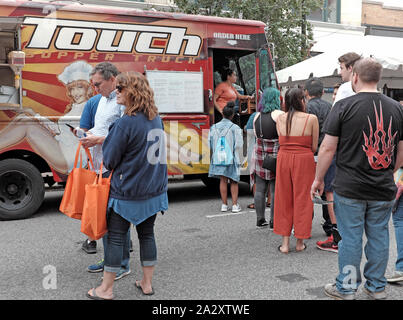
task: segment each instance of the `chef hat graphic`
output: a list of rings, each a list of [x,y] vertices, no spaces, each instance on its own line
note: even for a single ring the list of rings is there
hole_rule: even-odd
[[[84,61],[76,61],[65,67],[64,71],[59,75],[58,74],[58,79],[66,85],[74,81],[81,80],[90,81],[90,72],[91,72],[93,68],[91,65]]]

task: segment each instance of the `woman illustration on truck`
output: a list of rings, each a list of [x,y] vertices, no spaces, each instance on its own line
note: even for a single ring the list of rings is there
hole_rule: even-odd
[[[74,155],[76,151],[78,143],[78,139],[65,124],[66,123],[73,125],[81,115],[86,102],[92,95],[92,89],[89,76],[92,66],[84,61],[76,61],[66,67],[62,73],[57,78],[66,86],[67,92],[66,94],[70,101],[65,110],[64,115],[58,118],[57,122],[53,122],[52,120],[37,113],[29,108],[24,108],[4,129],[0,131],[0,150],[22,142],[25,138],[34,151],[45,159],[54,170],[61,174],[68,174],[71,170],[73,166]]]

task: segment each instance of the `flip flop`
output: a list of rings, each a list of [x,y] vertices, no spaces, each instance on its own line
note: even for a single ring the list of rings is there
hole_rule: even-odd
[[[288,254],[289,252],[288,251],[286,252],[281,251],[281,245],[278,246],[278,251],[283,254]]]
[[[304,248],[300,250],[294,250],[297,252],[302,252],[306,250],[307,248],[307,246],[304,242]]]
[[[115,298],[113,297],[109,299],[100,297],[96,294],[95,288],[93,288],[92,291],[92,295],[90,295],[87,291],[86,295],[89,299],[96,300],[112,300]]]
[[[255,209],[254,203],[250,204],[246,207],[250,209]]]
[[[138,283],[137,279],[135,282],[136,289],[137,287],[140,291],[141,289],[142,294],[148,296],[150,296],[154,294],[153,288],[151,292],[147,293],[144,292],[140,284],[141,283]]]

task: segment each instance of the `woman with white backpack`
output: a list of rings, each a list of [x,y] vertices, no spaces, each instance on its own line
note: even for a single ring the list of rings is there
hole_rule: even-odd
[[[220,178],[220,192],[222,201],[221,212],[224,212],[228,211],[227,193],[228,191],[228,182],[230,183],[230,187],[232,202],[232,212],[236,213],[242,210],[238,202],[238,183],[240,179],[240,170],[242,163],[241,161],[243,153],[243,140],[242,131],[240,127],[231,121],[234,115],[234,102],[229,101],[223,110],[223,119],[219,122],[213,125],[210,129],[208,139],[211,152],[212,150],[212,155],[209,170],[209,177]]]

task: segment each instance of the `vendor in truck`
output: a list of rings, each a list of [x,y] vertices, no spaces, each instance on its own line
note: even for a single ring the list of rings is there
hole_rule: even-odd
[[[215,88],[214,97],[213,96],[215,109],[218,111],[217,116],[215,120],[216,123],[222,119],[222,113],[224,108],[229,101],[234,101],[234,102],[238,99],[253,99],[253,96],[246,95],[242,95],[235,89],[234,85],[237,80],[237,76],[236,72],[232,69],[228,68],[224,68],[224,69],[221,75],[223,81]]]

